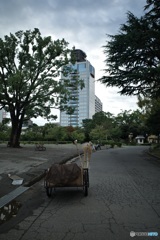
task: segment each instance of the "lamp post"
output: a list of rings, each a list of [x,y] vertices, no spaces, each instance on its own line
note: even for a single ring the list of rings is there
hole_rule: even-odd
[[[128,137],[129,139],[130,144],[131,143],[133,138],[133,133],[129,133]]]
[[[146,134],[148,133],[144,134],[145,138],[145,141],[147,144],[148,140],[148,134]]]

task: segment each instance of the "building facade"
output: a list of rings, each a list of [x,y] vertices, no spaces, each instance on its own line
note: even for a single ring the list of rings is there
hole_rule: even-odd
[[[2,122],[6,117],[6,113],[3,108],[2,110],[1,108],[0,113],[0,123],[2,123]]]
[[[1,109],[0,111],[0,123],[2,123],[3,118],[3,114]]]
[[[95,113],[100,112],[102,111],[103,107],[103,105],[100,99],[95,95]]]
[[[62,111],[60,113],[60,125],[63,126],[71,126],[75,127],[78,126],[82,126],[82,123],[83,119],[91,119],[92,117],[95,113],[95,70],[93,66],[91,64],[86,58],[86,54],[81,50],[75,50],[76,63],[73,65],[73,69],[76,70],[79,75],[80,79],[82,79],[84,82],[85,87],[82,89],[79,88],[75,90],[71,88],[71,93],[74,98],[75,96],[75,100],[70,100],[68,104],[70,106],[75,108],[75,109],[74,113],[70,115],[66,114],[66,112]],[[74,79],[72,75],[72,80],[71,78],[72,83],[74,83]]]

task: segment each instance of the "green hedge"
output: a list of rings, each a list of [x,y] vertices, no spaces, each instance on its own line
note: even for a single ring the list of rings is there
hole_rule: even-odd
[[[34,144],[38,143],[49,144],[70,144],[73,142],[69,141],[20,141],[20,143],[24,145],[27,144]]]

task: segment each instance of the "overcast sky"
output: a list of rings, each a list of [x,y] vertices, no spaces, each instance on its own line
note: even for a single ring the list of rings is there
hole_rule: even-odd
[[[114,34],[118,33],[121,24],[125,23],[127,19],[126,14],[129,11],[138,17],[144,14],[143,10],[146,3],[146,0],[69,0],[0,0],[0,37],[2,38],[10,33],[14,33],[19,30],[25,30],[39,28],[43,35],[51,35],[54,40],[64,38],[70,45],[68,46],[81,49],[85,52],[89,61],[95,68],[96,75],[95,78],[96,80],[103,76],[103,70],[105,67],[104,63],[105,57],[102,46],[106,44],[107,38],[106,34]],[[107,88],[103,85],[97,82],[96,83],[96,95],[100,98],[103,103],[103,111],[112,113],[115,115],[125,110],[133,110],[137,109],[136,101],[137,102],[136,97],[125,97],[117,93],[119,89],[111,88]],[[35,123],[42,124],[40,119]]]

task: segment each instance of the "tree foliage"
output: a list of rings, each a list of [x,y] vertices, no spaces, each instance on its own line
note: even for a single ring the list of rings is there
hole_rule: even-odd
[[[151,134],[154,134],[160,136],[160,107],[156,109],[152,109],[151,113],[146,120],[146,126],[147,124],[149,131],[150,129],[149,133]]]
[[[107,129],[106,129],[102,126],[100,125],[98,125],[93,129],[92,130],[90,133],[90,138],[95,142],[100,141],[101,143],[101,140],[105,140],[107,135]]]
[[[93,115],[93,122],[95,126],[98,125],[100,125],[104,127],[105,128],[110,128],[112,124],[112,122],[113,118],[112,120],[113,115],[111,113],[107,112],[107,113],[103,111],[99,112],[98,112]]]
[[[143,115],[139,110],[134,111],[128,110],[130,111],[124,111],[118,114],[115,118],[115,123],[117,127],[118,125],[121,130],[121,138],[123,139],[127,139],[129,134],[132,133],[133,135],[133,137],[135,137],[142,134],[143,135],[148,132],[148,130],[146,126],[145,127],[145,123]]]
[[[13,147],[18,147],[23,121],[31,118],[40,116],[48,119],[55,117],[51,113],[51,108],[58,108],[67,110],[71,110],[67,105],[68,100],[70,99],[70,95],[68,89],[70,83],[65,77],[65,82],[58,81],[58,78],[62,72],[63,76],[67,77],[71,70],[69,67],[63,67],[72,62],[72,50],[68,48],[68,44],[64,39],[52,41],[51,36],[43,37],[38,29],[34,29],[33,31],[29,30],[25,31],[19,31],[14,34],[10,34],[9,36],[5,36],[4,39],[0,39],[0,108],[3,108],[10,113],[12,128],[10,139],[10,145]],[[77,79],[77,84],[81,84],[78,78]]]
[[[100,112],[95,114],[92,119],[85,119],[83,127],[77,127],[75,128],[71,126],[65,127],[60,126],[54,123],[48,123],[43,126],[38,126],[34,124],[24,131],[21,137],[21,141],[33,141],[66,142],[72,142],[77,139],[79,143],[87,141],[86,137],[88,137],[88,141],[92,141],[94,143],[98,142],[103,143],[111,141],[128,141],[128,137],[131,132],[134,139],[137,135],[156,134],[156,136],[159,132],[159,117],[160,101],[156,101],[150,109],[150,112],[138,111],[140,110],[132,111],[124,111],[114,116],[110,113]],[[4,126],[0,127],[0,136],[3,132],[9,133],[2,129]]]
[[[113,35],[108,35],[110,39],[104,47],[104,52],[106,56],[106,67],[105,71],[106,75],[99,80],[106,85],[111,87],[115,86],[120,88],[120,93],[124,95],[137,95],[141,94],[145,96],[153,97],[157,98],[160,94],[160,26],[160,1],[154,0],[147,0],[147,3],[145,7],[145,12],[143,16],[139,18],[135,16],[130,12],[127,13],[127,22],[121,25],[119,34]]]
[[[143,116],[145,124],[148,128],[148,134],[152,134],[159,135],[160,133],[160,98],[155,99],[145,98],[139,97],[139,100],[138,105],[141,109],[142,113],[143,111]]]
[[[10,133],[10,127],[5,124],[4,123],[3,121],[1,124],[0,122],[0,141],[4,141],[5,140],[6,141],[7,140]]]
[[[85,137],[85,141],[87,142],[91,140],[90,137],[90,133],[93,128],[94,128],[94,124],[92,119],[84,119],[83,122],[82,126],[84,131]]]

